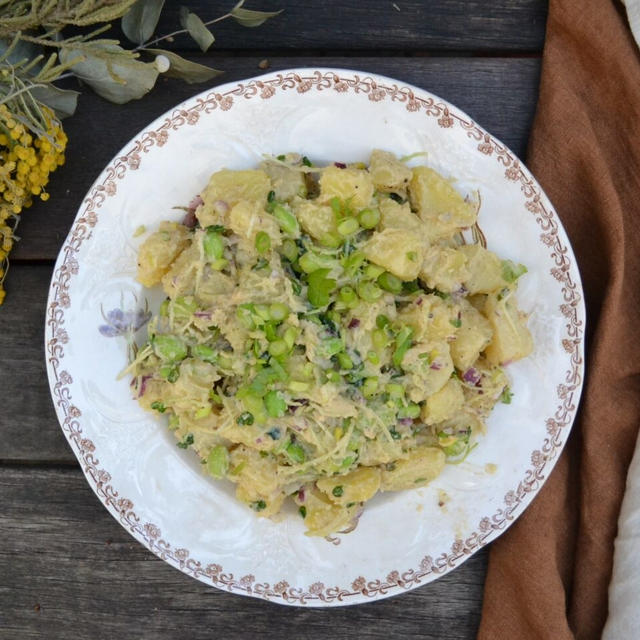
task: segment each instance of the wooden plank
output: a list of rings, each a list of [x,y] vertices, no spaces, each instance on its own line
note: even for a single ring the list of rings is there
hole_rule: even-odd
[[[216,39],[213,48],[253,50],[294,49],[355,50],[397,50],[401,51],[428,50],[468,51],[472,50],[527,51],[540,50],[543,44],[547,7],[547,0],[493,0],[489,2],[478,2],[474,0],[386,0],[327,0],[311,3],[304,0],[247,0],[246,6],[253,9],[272,10],[283,9],[283,13],[259,28],[248,30],[229,20],[211,26]],[[207,0],[194,0],[187,5],[205,21],[218,17],[236,2],[212,3]],[[163,35],[179,29],[179,1],[168,1],[156,33]],[[179,36],[171,46],[197,48],[189,37]]]
[[[46,265],[33,266],[13,265],[10,270],[9,281],[6,286],[10,290],[5,302],[0,309],[0,375],[3,403],[2,417],[0,421],[0,461],[7,460],[59,461],[74,462],[75,458],[63,435],[54,412],[47,382],[43,344],[44,335],[46,299],[52,268]]]
[[[435,582],[397,597],[355,607],[333,609],[287,608],[217,590],[175,571],[136,542],[102,507],[89,488],[79,470],[1,468],[0,473],[0,531],[4,532],[0,555],[3,579],[0,583],[0,636],[7,638],[62,640],[89,638],[109,640],[113,638],[151,638],[161,640],[182,637],[196,640],[214,637],[238,640],[257,637],[290,638],[309,640],[414,637],[426,639],[470,640],[475,637],[479,620],[487,552],[479,552],[459,568]]]
[[[38,202],[22,217],[20,231],[23,241],[18,244],[12,256],[14,261],[52,259],[56,256],[86,192],[101,170],[127,141],[152,120],[182,100],[201,91],[206,87],[181,84],[172,80],[162,79],[151,96],[123,107],[107,103],[88,91],[81,97],[77,115],[64,123],[70,138],[67,154],[67,163],[53,175],[50,187],[51,199],[46,203]],[[275,58],[271,60],[271,70],[278,70],[299,66],[316,64],[381,73],[425,88],[457,105],[509,146],[521,157],[524,153],[536,102],[540,59],[444,58],[332,58]],[[261,73],[257,66],[260,58],[232,58],[214,59],[209,56],[203,59],[228,71],[218,82],[234,81]]]

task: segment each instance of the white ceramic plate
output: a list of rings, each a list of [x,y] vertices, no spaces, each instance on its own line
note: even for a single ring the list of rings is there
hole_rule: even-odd
[[[578,270],[566,234],[541,188],[516,156],[455,107],[421,89],[379,76],[346,70],[297,69],[218,87],[186,101],[155,121],[126,145],[102,172],[84,200],[58,258],[49,294],[45,342],[49,380],[59,420],[93,490],[109,511],[135,538],[171,565],[211,586],[287,604],[323,606],[352,604],[389,596],[424,584],[453,569],[501,533],[522,513],[548,476],[568,436],[577,407],[583,376],[584,305]],[[128,380],[115,380],[127,359],[127,332],[145,321],[145,296],[154,311],[163,295],[148,296],[135,280],[136,250],[144,237],[132,237],[141,224],[152,230],[162,219],[181,217],[172,207],[188,203],[216,169],[254,167],[265,153],[301,152],[315,161],[366,161],[372,148],[387,149],[401,155],[427,150],[426,163],[454,179],[462,193],[479,189],[482,201],[479,219],[490,248],[507,258],[526,263],[530,272],[520,280],[519,305],[531,315],[529,325],[535,340],[534,355],[507,368],[515,395],[511,405],[498,404],[488,423],[488,432],[464,464],[449,467],[427,488],[379,496],[368,503],[356,531],[329,540],[305,537],[301,518],[290,513],[279,522],[262,519],[234,500],[231,487],[206,477],[194,453],[179,449],[162,421],[142,411],[131,397]]]

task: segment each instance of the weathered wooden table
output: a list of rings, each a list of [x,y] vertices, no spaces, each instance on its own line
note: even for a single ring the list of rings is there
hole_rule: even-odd
[[[0,639],[20,639],[209,638],[371,638],[419,637],[456,639],[476,637],[488,551],[483,549],[459,568],[435,582],[394,598],[340,609],[287,608],[213,589],[174,570],[137,543],[103,508],[90,489],[57,423],[47,385],[43,344],[45,303],[54,261],[85,193],[104,165],[139,130],[170,107],[207,87],[163,79],[148,97],[123,107],[109,104],[87,91],[81,98],[77,114],[65,124],[69,137],[66,165],[52,176],[50,202],[37,204],[25,214],[20,229],[22,240],[14,251],[6,301],[0,311]],[[334,66],[381,73],[422,87],[455,103],[523,158],[536,103],[547,3],[543,0],[321,0],[251,0],[251,9],[285,8],[282,16],[252,31],[226,22],[215,26],[216,44],[202,60],[226,72],[219,83],[259,75],[258,62],[268,58],[271,70],[310,65]],[[170,33],[178,22],[178,2],[168,2],[157,33]],[[206,18],[229,3],[192,2],[190,8]],[[187,39],[178,38],[172,45],[177,50],[193,47]]]

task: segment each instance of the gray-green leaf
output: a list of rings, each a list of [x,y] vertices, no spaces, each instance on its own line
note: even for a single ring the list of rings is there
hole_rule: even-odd
[[[180,22],[183,28],[187,30],[191,36],[204,53],[205,53],[215,40],[214,36],[199,17],[184,7],[180,7]]]
[[[240,25],[247,27],[256,27],[262,25],[265,21],[278,15],[282,12],[282,10],[278,11],[270,12],[251,10],[241,8],[245,0],[241,0],[232,10],[230,14]]]
[[[43,86],[39,86],[31,89],[31,93],[35,99],[53,109],[59,118],[64,118],[73,115],[76,109],[79,92],[71,90],[64,90],[50,84]]]
[[[158,75],[158,71],[153,63],[145,63],[137,60],[134,53],[111,43],[90,43],[71,49],[62,48],[60,53],[62,62],[82,56],[82,60],[74,65],[71,70],[78,77],[93,88],[96,93],[108,100],[121,105],[133,99],[139,99],[149,91],[154,85]]]
[[[122,18],[121,23],[122,29],[126,37],[131,41],[138,44],[142,44],[149,40],[155,30],[164,4],[164,0],[138,0]]]
[[[223,73],[223,71],[206,66],[186,59],[173,52],[159,49],[144,49],[155,55],[162,55],[167,57],[170,63],[170,68],[162,75],[181,79],[190,84],[195,83],[205,82]]]

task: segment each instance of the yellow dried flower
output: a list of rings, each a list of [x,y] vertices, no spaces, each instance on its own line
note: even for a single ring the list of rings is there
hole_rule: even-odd
[[[32,196],[37,196],[44,201],[49,200],[49,195],[44,189],[49,180],[49,174],[64,163],[64,151],[66,147],[67,139],[60,123],[51,110],[44,106],[40,105],[46,124],[45,134],[38,137],[29,133],[23,124],[18,121],[5,104],[0,104],[0,306],[6,296],[2,286],[8,270],[8,255],[14,243],[14,234],[21,212],[32,204]]]

